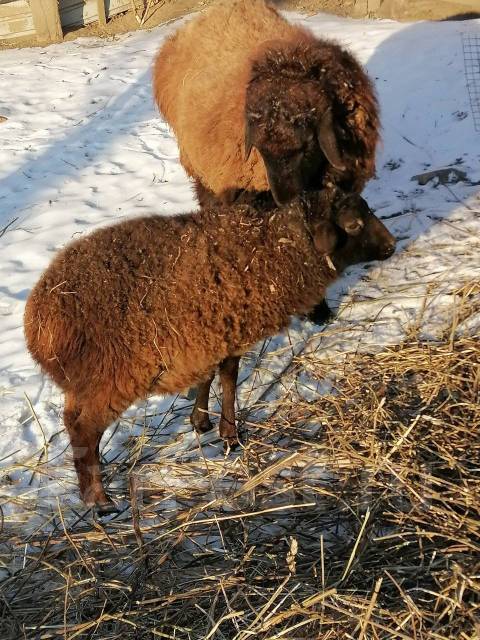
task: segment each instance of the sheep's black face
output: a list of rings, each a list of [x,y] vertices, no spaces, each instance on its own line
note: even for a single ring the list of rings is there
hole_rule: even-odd
[[[339,231],[337,245],[332,255],[333,260],[337,269],[342,270],[348,266],[362,262],[376,260],[384,260],[388,258],[394,253],[396,245],[395,239],[382,222],[373,214],[365,200],[355,193],[338,200],[334,205],[332,215],[333,221]]]
[[[278,205],[286,204],[302,191],[309,189],[318,170],[317,154],[308,149],[308,141],[304,148],[296,149],[290,149],[286,152],[278,156],[271,153],[271,149],[258,147],[260,153],[264,162],[269,185],[273,196]]]
[[[254,116],[250,115],[249,119],[246,150],[255,147],[260,154],[264,163],[268,181],[273,197],[278,205],[286,204],[302,191],[311,189],[315,187],[315,178],[322,169],[323,161],[314,132],[308,125],[293,124],[286,118],[277,116],[275,120],[271,119],[266,123],[256,120]]]
[[[247,159],[252,148],[256,148],[263,159],[270,188],[277,205],[285,204],[301,192],[318,189],[328,164],[332,165],[340,171],[344,169],[336,143],[331,112],[325,107],[321,114],[314,104],[319,99],[316,89],[307,83],[302,84],[285,79],[279,78],[274,87],[270,81],[261,80],[252,82],[248,87],[245,139],[245,154]]]

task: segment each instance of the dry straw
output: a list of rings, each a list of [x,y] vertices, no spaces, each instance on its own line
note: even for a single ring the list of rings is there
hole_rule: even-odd
[[[348,358],[330,394],[306,401],[291,390],[276,406],[270,418],[260,423],[248,412],[249,438],[241,457],[208,460],[199,454],[169,461],[168,475],[177,483],[164,483],[145,453],[132,444],[129,459],[117,469],[129,477],[130,510],[109,522],[94,522],[89,514],[80,514],[74,524],[63,516],[61,500],[48,525],[32,534],[22,534],[6,520],[0,538],[0,561],[11,571],[0,586],[0,639],[30,638],[175,639],[227,640],[319,638],[327,640],[354,639],[473,640],[480,637],[480,349],[477,337],[459,335],[455,325],[439,341],[422,341],[412,336],[398,347]],[[322,379],[331,370],[318,353],[298,357],[295,365]],[[461,321],[476,312],[472,290],[463,300]]]

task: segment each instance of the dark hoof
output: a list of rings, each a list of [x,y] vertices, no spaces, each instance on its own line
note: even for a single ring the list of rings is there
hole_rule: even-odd
[[[194,427],[197,432],[202,434],[207,432],[211,430],[213,427],[212,423],[208,420],[204,422],[199,424],[198,426],[194,426]]]
[[[106,502],[108,503],[96,504],[94,507],[95,514],[100,517],[118,513],[120,509],[112,502]]]
[[[334,314],[331,310],[326,302],[322,301],[321,303],[315,306],[311,313],[307,316],[309,320],[315,324],[320,325],[325,324],[334,318]]]
[[[208,418],[200,421],[196,421],[192,419],[190,420],[193,427],[196,432],[201,434],[205,433],[209,431],[214,427]]]
[[[238,434],[235,421],[230,421],[222,416],[219,425],[219,434],[224,442],[224,448],[225,452],[233,450],[238,446],[239,442],[238,438]]]
[[[224,439],[223,445],[225,454],[227,454],[227,456],[230,451],[236,451],[239,447],[240,443],[237,437],[230,437],[232,438],[228,438]]]

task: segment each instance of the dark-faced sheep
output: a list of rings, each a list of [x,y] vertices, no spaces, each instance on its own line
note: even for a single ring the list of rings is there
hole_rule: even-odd
[[[102,485],[99,463],[99,443],[105,428],[136,400],[154,393],[166,394],[201,385],[191,420],[201,432],[210,426],[207,413],[208,390],[212,375],[219,366],[223,395],[220,435],[230,444],[236,441],[234,403],[238,357],[258,341],[287,327],[291,316],[308,313],[343,268],[352,262],[386,258],[394,251],[394,239],[359,196],[344,196],[332,190],[297,198],[290,205],[264,213],[246,205],[219,206],[188,215],[143,217],[99,230],[66,246],[54,259],[32,291],[26,305],[24,322],[27,345],[34,359],[65,393],[64,421],[71,441],[82,498],[88,504],[107,510],[109,503]]]
[[[242,201],[242,193],[271,191],[277,204],[285,203],[302,190],[315,190],[332,183],[346,190],[359,193],[374,173],[376,147],[379,137],[378,105],[371,82],[353,55],[333,42],[318,38],[305,28],[291,24],[263,0],[229,0],[217,3],[182,27],[163,44],[156,59],[153,75],[154,94],[159,109],[176,134],[180,151],[180,160],[187,172],[195,181],[200,204],[205,204],[215,198],[225,202]]]

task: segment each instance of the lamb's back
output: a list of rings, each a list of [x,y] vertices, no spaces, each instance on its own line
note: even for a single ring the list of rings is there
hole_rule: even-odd
[[[199,370],[202,375],[227,355],[243,352],[258,340],[276,333],[289,324],[289,316],[313,305],[325,283],[318,275],[309,237],[301,223],[295,225],[295,216],[287,211],[270,216],[262,215],[248,206],[203,210],[192,215],[135,219],[100,230],[67,246],[55,259],[40,279],[28,300],[25,317],[27,343],[33,356],[60,386],[90,384],[92,379],[106,380],[116,371],[132,372],[121,379],[136,380],[139,396],[147,394],[152,381],[160,371],[167,371],[172,379],[160,390],[171,391],[180,386],[178,375],[192,385]]]

